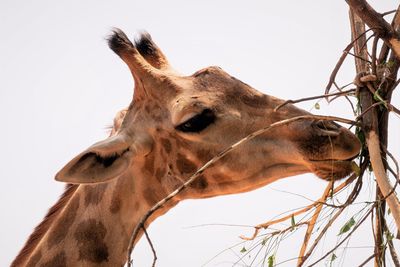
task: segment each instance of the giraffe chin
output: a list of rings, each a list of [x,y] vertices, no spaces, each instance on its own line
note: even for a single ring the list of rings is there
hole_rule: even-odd
[[[318,177],[322,179],[327,181],[338,180],[342,179],[348,176],[353,172],[352,165],[352,160],[335,160],[329,159],[331,160],[314,161],[310,161],[311,165],[311,172],[315,174]]]

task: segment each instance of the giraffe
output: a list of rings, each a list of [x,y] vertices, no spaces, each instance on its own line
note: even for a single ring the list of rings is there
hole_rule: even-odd
[[[137,224],[150,208],[187,180],[190,175],[220,152],[252,132],[278,121],[311,114],[290,104],[274,110],[283,100],[261,93],[225,72],[220,67],[207,67],[187,76],[180,74],[171,67],[166,57],[148,34],[144,32],[133,44],[121,30],[115,29],[108,39],[109,46],[127,65],[133,76],[135,84],[133,99],[129,106],[116,115],[110,136],[104,140],[96,143],[75,157],[56,174],[55,180],[67,183],[66,190],[31,235],[11,266],[123,266],[127,260],[127,251],[130,235]],[[150,217],[145,227],[183,200],[204,198],[250,191],[283,178],[309,172],[325,180],[340,179],[350,174],[352,161],[360,151],[360,144],[356,136],[346,129],[331,121],[299,120],[264,133],[252,139],[233,150],[204,171],[188,188],[176,196]]]

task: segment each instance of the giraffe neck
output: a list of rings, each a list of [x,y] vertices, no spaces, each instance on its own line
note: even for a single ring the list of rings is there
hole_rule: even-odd
[[[26,266],[123,266],[127,259],[127,250],[131,233],[144,214],[158,201],[165,196],[153,188],[146,188],[146,183],[136,182],[131,178],[122,176],[108,183],[93,185],[80,185],[65,205],[58,216],[48,229],[26,260]],[[148,223],[169,210],[177,202],[172,202],[149,219]]]

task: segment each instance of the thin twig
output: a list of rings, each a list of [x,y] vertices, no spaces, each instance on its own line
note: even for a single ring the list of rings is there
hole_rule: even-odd
[[[367,30],[355,38],[351,43],[347,45],[337,63],[330,76],[329,81],[326,87],[325,94],[328,94],[330,89],[336,78],[336,76],[342,65],[348,53],[353,47],[354,43],[368,32],[372,30],[373,29],[369,29]]]
[[[287,220],[306,212],[310,210],[316,206],[325,204],[323,199],[321,198],[309,205],[303,208],[302,209],[290,214],[283,217],[260,224],[254,227],[256,229],[251,237],[240,236],[241,239],[249,241],[254,240],[256,236],[257,237],[258,234],[260,229],[266,229],[270,226]],[[354,181],[354,180],[357,176],[353,174],[345,181],[337,187],[334,189],[333,194],[335,194],[347,186]]]
[[[361,60],[366,62],[367,63],[372,64],[371,60],[370,62],[369,60],[357,55],[350,52],[347,53],[352,56],[353,56],[353,57]]]
[[[367,165],[365,163],[361,171],[356,184],[354,188],[348,197],[345,203],[339,210],[328,222],[314,241],[307,253],[303,256],[303,262],[305,262],[314,250],[316,246],[317,246],[319,242],[334,222],[340,215],[350,204],[354,202],[360,191],[362,186],[362,180],[363,174]]]
[[[335,245],[335,247],[330,250],[325,254],[313,263],[308,266],[309,267],[315,266],[318,263],[323,259],[324,259],[334,251],[348,239],[358,228],[366,219],[369,216],[373,209],[375,205],[373,205],[369,211],[366,214],[359,222],[359,223],[354,226],[353,228],[345,238]]]
[[[396,8],[395,10],[393,10],[381,13],[382,18],[383,17],[387,15],[395,13],[397,10]]]
[[[187,181],[180,186],[166,197],[157,203],[143,216],[134,229],[130,237],[128,249],[127,253],[128,263],[130,267],[132,262],[131,258],[131,254],[134,248],[136,241],[138,235],[140,230],[145,224],[147,220],[154,212],[160,208],[177,195],[186,188],[211,165],[242,144],[272,129],[292,123],[301,120],[321,120],[336,121],[344,123],[351,124],[356,123],[351,120],[338,117],[330,116],[304,115],[276,122],[272,124],[254,132],[230,146],[218,154],[210,160],[200,168],[192,175],[187,179]]]
[[[153,255],[153,260],[152,267],[155,267],[157,259],[157,257],[156,252],[149,236],[144,226],[142,226],[142,230],[143,230],[147,240],[151,248]]]
[[[298,258],[297,265],[299,267],[303,265],[305,259],[303,258],[306,251],[307,247],[309,241],[316,222],[318,218],[323,206],[319,204],[316,208],[312,217],[308,224],[308,226],[306,232],[304,236],[304,240],[300,250]],[[331,181],[327,186],[322,196],[321,197],[325,202],[326,200],[330,194],[332,188],[334,184],[334,181]]]
[[[396,267],[400,267],[400,263],[399,258],[395,249],[393,243],[392,239],[388,239],[387,241],[388,243],[389,251],[391,255],[393,262]]]
[[[354,115],[355,113],[356,115],[356,112],[353,104],[347,95],[344,95],[345,98],[349,103],[352,109]],[[338,91],[342,91],[341,88],[342,87],[340,87],[335,83],[337,82],[332,83],[334,84]],[[332,102],[334,100],[332,99],[333,100],[328,100],[328,103]],[[357,89],[356,90],[357,92]]]
[[[282,107],[290,103],[291,104],[307,101],[312,100],[318,99],[331,96],[337,96],[346,95],[348,94],[356,91],[356,89],[350,89],[348,90],[339,92],[328,94],[321,95],[310,97],[302,98],[294,100],[287,100],[281,104],[277,106],[274,110],[274,112],[275,112]]]
[[[376,34],[373,41],[372,50],[371,63],[372,61],[371,67],[372,73],[373,75],[377,75],[376,66],[376,62],[377,62],[376,58],[377,48],[377,44],[379,40],[379,38]]]
[[[400,56],[400,46],[398,42],[398,34],[384,18],[376,11],[364,0],[346,0],[350,7],[352,11],[359,16],[361,20],[371,28],[374,28],[374,32],[381,37],[383,41],[387,43],[387,45],[391,47],[398,57]]]
[[[373,254],[367,258],[364,262],[363,262],[357,267],[363,267],[364,266],[372,259],[377,255],[375,253]]]

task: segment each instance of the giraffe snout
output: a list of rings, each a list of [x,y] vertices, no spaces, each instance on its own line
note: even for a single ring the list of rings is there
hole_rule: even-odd
[[[323,136],[332,137],[336,137],[340,135],[341,129],[342,127],[336,123],[334,122],[328,121],[324,121],[320,120],[312,123],[312,127],[316,130],[318,135]]]
[[[361,145],[358,139],[352,132],[336,123],[331,121],[316,121],[309,123],[309,131],[306,139],[300,139],[298,144],[307,159],[315,161],[324,160],[350,160],[354,158],[358,155],[361,148]]]

